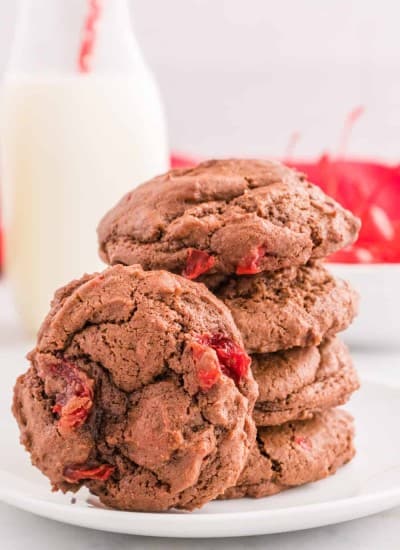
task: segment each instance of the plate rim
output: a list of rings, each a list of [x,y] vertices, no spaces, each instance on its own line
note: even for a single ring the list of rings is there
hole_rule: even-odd
[[[392,508],[400,503],[400,487],[373,494],[345,498],[327,502],[307,504],[290,508],[290,527],[284,521],[288,513],[288,508],[234,512],[193,515],[189,513],[152,513],[97,509],[94,517],[92,508],[74,508],[58,503],[51,503],[40,498],[31,497],[4,490],[0,491],[0,499],[6,504],[41,517],[67,524],[106,532],[155,537],[188,538],[222,538],[272,534],[326,526],[364,517]],[[268,520],[272,523],[279,521],[274,525],[260,524],[260,520]],[[229,520],[242,519],[234,527]],[[221,530],[221,519],[227,524]],[[157,521],[157,532],[151,529]],[[306,514],[311,521],[303,521]],[[127,516],[131,521],[131,525],[126,520]],[[242,525],[245,520],[247,525]],[[114,523],[111,527],[110,522]]]
[[[71,525],[111,532],[146,536],[186,538],[235,537],[278,533],[329,525],[363,517],[400,505],[400,484],[396,487],[365,494],[349,496],[323,502],[309,503],[291,507],[285,506],[274,509],[218,512],[199,514],[193,514],[189,512],[134,512],[97,508],[93,516],[93,507],[84,507],[49,501],[41,497],[36,497],[0,484],[0,501],[19,509],[50,519]],[[363,384],[396,392],[400,392],[400,383],[391,383],[379,381],[369,376],[362,379]],[[0,475],[11,479],[13,474],[0,468]],[[285,519],[290,512],[290,527],[285,526]],[[150,529],[156,522],[156,531]]]

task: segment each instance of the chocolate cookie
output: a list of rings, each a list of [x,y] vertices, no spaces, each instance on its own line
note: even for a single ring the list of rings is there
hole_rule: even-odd
[[[253,415],[257,426],[279,425],[293,420],[310,418],[316,413],[329,408],[344,404],[359,387],[359,381],[347,347],[337,338],[325,340],[319,347],[295,348],[289,350],[252,356],[252,368],[253,374],[259,386],[259,395]]]
[[[356,239],[360,225],[359,220],[307,180],[305,176],[276,162],[232,159],[206,161],[194,168],[174,170],[151,180],[128,193],[101,221],[98,230],[101,257],[108,264],[141,264],[144,269],[161,268],[203,281],[212,286],[223,276],[235,274],[242,275],[275,270],[285,267],[305,264],[311,258],[321,258],[350,244]]]
[[[126,510],[160,511],[173,507],[191,509],[203,505],[235,483],[246,462],[255,437],[255,428],[251,415],[258,390],[249,368],[250,359],[243,350],[241,338],[226,307],[203,286],[166,272],[145,272],[137,266],[115,266],[102,273],[84,277],[57,292],[49,314],[41,327],[36,348],[28,355],[32,366],[16,383],[13,410],[21,431],[21,440],[31,455],[32,461],[50,480],[55,490],[76,491],[84,484],[107,505]]]
[[[337,409],[333,409],[317,415],[312,420],[295,421],[279,426],[258,429],[257,443],[253,448],[247,465],[241,475],[236,486],[227,490],[221,498],[238,498],[246,496],[258,498],[275,494],[286,489],[322,479],[334,474],[338,468],[351,460],[356,452],[353,445],[354,430],[352,417],[344,411]]]
[[[222,299],[232,312],[235,322],[242,334],[245,347],[249,353],[266,353],[298,346],[302,347],[320,344],[323,339],[343,330],[349,325],[357,313],[358,297],[356,293],[347,282],[333,277],[321,263],[311,263],[304,266],[288,268],[272,273],[264,273],[248,277],[232,277],[214,291],[218,297]]]

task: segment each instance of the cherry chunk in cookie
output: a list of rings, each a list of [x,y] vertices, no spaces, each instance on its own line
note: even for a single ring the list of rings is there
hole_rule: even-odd
[[[250,359],[244,351],[241,337],[226,306],[204,287],[179,276],[162,271],[144,271],[139,267],[117,265],[100,274],[88,275],[67,285],[56,293],[51,309],[40,330],[36,347],[29,355],[31,366],[16,382],[13,409],[20,428],[22,442],[31,455],[32,462],[49,478],[54,489],[76,492],[83,484],[106,505],[126,510],[159,511],[173,508],[194,509],[215,498],[235,483],[247,460],[255,435],[252,413],[257,394],[257,387],[251,374]]]
[[[358,234],[360,223],[351,213],[323,193],[321,189],[307,181],[306,176],[279,163],[270,161],[230,159],[204,162],[193,168],[173,170],[141,185],[123,197],[118,204],[105,215],[98,228],[98,233],[101,257],[108,264],[141,264],[144,269],[166,269],[214,287],[226,275],[251,275],[304,264],[311,259],[322,258],[354,242]]]

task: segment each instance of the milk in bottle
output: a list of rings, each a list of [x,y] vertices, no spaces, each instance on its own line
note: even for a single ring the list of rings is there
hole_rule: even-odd
[[[102,215],[127,191],[139,183],[168,169],[168,157],[164,117],[157,86],[142,57],[131,28],[126,0],[101,1],[97,0],[22,0],[14,45],[3,87],[1,109],[2,179],[5,208],[6,269],[24,325],[32,333],[36,331],[46,312],[55,289],[72,279],[101,268],[97,253],[96,227]]]

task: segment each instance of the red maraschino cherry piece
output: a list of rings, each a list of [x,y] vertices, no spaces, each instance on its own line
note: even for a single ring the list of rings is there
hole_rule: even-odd
[[[312,449],[312,442],[309,437],[297,436],[294,439],[295,444],[296,444],[302,448],[307,451],[311,451]]]
[[[251,275],[259,273],[261,271],[260,264],[261,259],[265,256],[266,250],[267,250],[265,246],[258,246],[253,249],[250,252],[237,266],[236,271],[236,275]]]
[[[210,347],[215,350],[223,373],[231,378],[238,384],[243,377],[247,375],[251,360],[244,350],[236,343],[231,339],[221,334],[216,334],[214,335],[203,335],[198,338],[199,343],[203,344]]]
[[[200,370],[198,374],[199,380],[199,384],[202,391],[207,391],[213,387],[217,383],[220,378],[220,371],[216,369],[211,369],[207,370]]]
[[[59,415],[58,427],[62,430],[76,429],[77,428],[84,424],[88,416],[92,406],[92,400],[88,398],[73,397],[63,406],[56,404],[53,408],[53,412]]]
[[[215,258],[207,253],[201,250],[190,248],[188,254],[186,262],[186,266],[182,274],[186,278],[193,280],[197,278],[211,269],[215,264]]]
[[[104,481],[108,480],[108,479],[115,469],[115,467],[108,464],[103,464],[98,466],[90,468],[86,465],[79,465],[67,466],[64,470],[63,475],[66,480],[71,483],[75,483],[80,481],[84,479],[88,479]]]
[[[89,414],[93,404],[93,391],[92,389],[93,383],[84,372],[78,369],[75,365],[68,361],[62,360],[61,362],[51,367],[51,372],[58,377],[62,378],[65,382],[66,387],[63,393],[57,394],[55,404],[52,409],[52,413],[59,415],[58,427],[62,430],[68,430],[77,428],[84,424]]]
[[[79,50],[78,61],[78,67],[80,72],[87,73],[90,71],[90,63],[94,48],[96,39],[96,25],[100,17],[101,9],[100,0],[88,0],[88,13],[84,23],[83,35]]]
[[[216,359],[210,356],[210,347],[200,342],[195,341],[191,343],[191,348],[194,361],[197,367],[197,376],[200,387],[202,391],[208,391],[218,382],[221,376],[221,369]]]

